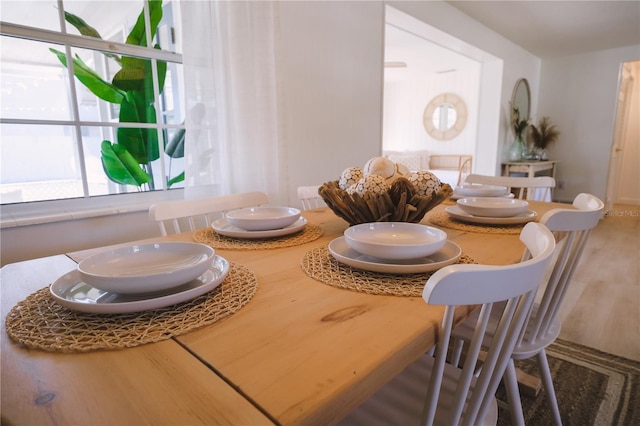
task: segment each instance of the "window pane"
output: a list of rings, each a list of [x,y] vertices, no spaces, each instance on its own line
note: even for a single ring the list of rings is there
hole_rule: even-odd
[[[36,27],[54,31],[60,31],[57,0],[2,0],[0,3],[0,16],[2,21],[25,26]]]
[[[184,149],[183,146],[176,150],[173,158],[166,154],[165,155],[166,181],[168,182],[175,178],[182,173],[184,173],[185,168],[184,165]],[[175,138],[180,136],[184,137],[184,133],[170,128],[167,133],[168,135],[167,142],[171,143]],[[170,188],[179,188],[184,187],[184,181],[181,181],[171,184]]]
[[[183,100],[181,95],[182,83],[182,64],[168,63],[164,86],[161,96],[159,96],[160,110],[163,116],[163,123],[180,124],[184,122],[184,115]],[[80,119],[84,121],[107,121],[111,122],[118,121],[121,105],[113,102],[108,102],[98,97],[76,78],[74,78],[75,85],[78,98]],[[114,76],[123,69],[112,55],[97,51],[82,49],[72,49],[72,56],[79,57],[86,66],[93,71],[105,82],[109,84],[114,84]],[[134,90],[147,97],[151,100],[155,98],[153,94],[145,92],[144,87],[133,87],[129,90]],[[155,122],[140,116],[136,122]],[[145,59],[148,69],[151,69],[150,60]],[[151,72],[143,74],[151,80]],[[143,86],[142,81],[135,85]],[[136,60],[144,60],[139,58],[132,58]],[[122,60],[121,55],[117,59]],[[60,67],[64,68],[61,62]],[[121,90],[122,94],[126,90]]]
[[[112,122],[118,120],[120,104],[102,99],[101,99],[76,77],[74,77],[74,81],[76,93],[78,100],[78,109],[80,120],[85,121],[103,121]],[[121,68],[111,55],[102,52],[85,49],[71,48],[72,56],[80,59],[84,65],[82,65],[96,74],[106,86],[111,85],[114,76]],[[114,94],[119,89],[112,89]],[[61,62],[59,66],[64,68]]]
[[[92,131],[83,132],[84,149],[88,180],[97,183],[90,190],[90,195],[110,194],[143,190],[162,190],[170,180],[184,172],[183,154],[182,148],[174,150],[175,159],[166,154],[162,157],[158,148],[157,129],[127,128],[111,128],[103,127],[100,132]],[[108,166],[106,172],[102,166],[101,153],[103,141],[109,142],[112,150],[115,143],[119,144],[118,150],[126,150],[134,160],[133,165],[136,169],[125,172],[119,163],[123,157],[121,152],[115,152],[110,155],[120,159],[115,164]],[[150,176],[151,181],[138,186],[133,181],[127,184],[119,184],[112,181],[123,182],[136,177],[133,171]],[[167,142],[162,142],[164,147],[178,131],[174,129],[166,129],[162,134],[167,136]],[[109,192],[105,192],[104,185],[107,179],[109,182]],[[174,183],[171,188],[182,187],[182,183]],[[107,178],[107,173],[115,179],[112,180]],[[161,157],[164,161],[164,171],[161,161]]]
[[[0,128],[0,136],[2,143],[0,178],[0,191],[2,195],[2,203],[48,200],[79,197],[83,196],[82,180],[74,137],[73,128],[68,126],[24,125],[3,124]]]
[[[96,30],[102,39],[120,42],[124,42],[128,33],[135,23],[139,14],[143,9],[143,1],[139,0],[117,1],[106,0],[98,1],[93,0],[81,1],[74,0],[70,1],[66,0],[64,4],[65,11],[70,13],[80,18],[88,25]],[[80,33],[72,24],[66,23],[67,32],[76,35],[80,35]]]
[[[157,39],[162,49],[167,51],[179,53],[182,53],[181,44],[182,37],[181,30],[181,23],[179,1],[169,1],[165,0],[163,3],[163,17],[158,27],[157,35]]]
[[[66,71],[54,54],[49,51],[49,47],[54,47],[58,50],[64,50],[63,47],[48,43],[44,43],[3,36],[0,40],[0,50],[2,58],[0,69],[0,83],[2,90],[2,118],[34,119],[45,120],[49,119],[66,120],[71,120],[70,101],[67,95],[68,84]]]
[[[129,192],[127,187],[110,181],[104,171],[101,159],[101,151],[100,147],[103,140],[114,140],[115,129],[107,127],[82,127],[82,134],[84,158],[87,176],[89,195],[93,196],[124,193]]]
[[[184,102],[182,94],[184,93],[183,81],[183,68],[182,64],[168,63],[164,87],[160,101],[162,105],[163,117],[164,123],[169,124],[183,124],[185,119]]]

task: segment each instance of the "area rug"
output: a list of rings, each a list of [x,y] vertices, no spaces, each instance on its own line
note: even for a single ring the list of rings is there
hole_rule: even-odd
[[[640,425],[640,362],[635,361],[599,351],[588,347],[558,339],[547,349],[547,353],[562,420],[565,426],[579,426]],[[525,421],[528,426],[553,425],[552,417],[543,389],[534,397],[521,393]],[[512,424],[508,408],[500,403],[498,426],[508,426]],[[529,374],[539,377],[536,365],[528,362],[520,362],[519,368]],[[497,395],[499,400],[506,401],[504,390],[500,388]]]

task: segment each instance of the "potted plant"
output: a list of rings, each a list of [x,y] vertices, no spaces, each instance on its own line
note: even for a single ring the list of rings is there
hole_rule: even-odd
[[[122,67],[109,83],[104,80],[77,55],[73,59],[73,69],[75,77],[89,90],[102,100],[119,105],[119,122],[124,123],[156,123],[156,115],[151,67],[151,60],[105,53]],[[101,145],[101,158],[104,171],[110,180],[119,184],[137,186],[141,189],[144,184],[151,190],[155,189],[151,163],[159,158],[158,133],[155,128],[117,128],[117,142],[104,140]],[[147,46],[144,11],[142,11],[126,39],[128,45]],[[181,158],[184,154],[184,130],[179,130],[167,145],[165,132],[162,133],[164,152],[172,158]],[[83,35],[102,39],[100,34],[82,19],[65,11],[65,20],[72,25]],[[162,0],[146,0],[149,6],[151,38],[155,36],[159,24],[162,18]],[[158,89],[159,95],[163,92],[167,63],[163,61],[157,61]],[[167,187],[184,180],[184,171],[173,178],[167,175]],[[67,57],[65,53],[51,48],[62,64],[67,68]],[[154,49],[160,49],[160,45],[155,44]]]
[[[511,108],[511,124],[514,135],[514,140],[509,153],[510,161],[520,161],[525,159],[525,150],[524,134],[530,122],[525,118],[521,118],[519,109],[516,105]]]
[[[527,135],[527,141],[534,149],[540,160],[544,160],[548,159],[547,150],[546,152],[547,147],[555,142],[558,138],[560,134],[555,125],[551,123],[549,117],[544,116],[539,121],[537,126],[532,124]]]

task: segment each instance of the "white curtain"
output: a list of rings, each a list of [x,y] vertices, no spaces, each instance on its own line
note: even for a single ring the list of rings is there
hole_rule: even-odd
[[[196,198],[251,191],[264,191],[275,204],[286,202],[288,173],[283,142],[281,137],[278,101],[277,66],[277,33],[278,29],[277,2],[265,1],[212,1],[182,0],[183,58],[187,112],[185,155],[185,198]]]

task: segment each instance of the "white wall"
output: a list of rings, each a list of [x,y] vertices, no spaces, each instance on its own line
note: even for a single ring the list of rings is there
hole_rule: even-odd
[[[624,47],[553,59],[548,59],[543,62],[541,76],[540,101],[537,110],[537,117],[549,116],[560,132],[559,140],[549,150],[550,157],[559,161],[557,172],[557,180],[563,183],[565,189],[556,189],[554,196],[563,201],[569,201],[582,192],[588,192],[604,200],[605,196],[610,153],[613,140],[615,111],[617,99],[620,67],[622,62],[640,59],[640,45]]]
[[[282,58],[280,71],[284,89],[284,116],[283,130],[288,149],[290,185],[289,203],[298,206],[296,187],[316,184],[338,179],[344,168],[364,164],[369,158],[382,154],[381,126],[383,71],[383,2],[279,2]]]
[[[426,150],[434,154],[474,154],[476,146],[480,65],[476,64],[475,69],[467,69],[441,75],[433,74],[429,76],[422,75],[400,80],[386,80],[384,87],[383,143],[385,150],[400,151],[404,150],[417,151]],[[435,97],[443,93],[453,93],[461,96],[466,105],[468,119],[465,127],[459,135],[447,141],[436,140],[427,133],[423,125],[423,115],[426,105]]]
[[[0,266],[22,260],[48,256],[101,246],[148,238],[160,235],[158,226],[148,218],[148,210],[139,211],[117,214],[96,216],[60,221],[36,223],[25,226],[2,228],[1,233],[1,243]]]
[[[92,209],[81,208],[82,200],[63,200],[46,203],[29,203],[25,206],[11,205],[3,205],[1,210],[2,228],[0,232],[0,265],[40,257],[147,238],[161,235],[156,223],[149,219],[148,208],[151,204],[163,201],[183,199],[183,189],[176,189],[169,191],[124,194],[115,202],[113,197],[95,197]],[[22,207],[18,211],[15,207]]]

